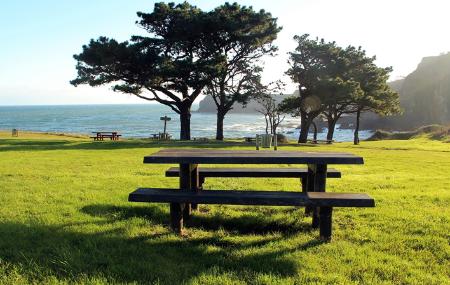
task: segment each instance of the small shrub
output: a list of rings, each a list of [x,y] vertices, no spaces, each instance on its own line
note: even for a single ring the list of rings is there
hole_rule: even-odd
[[[367,139],[367,141],[375,141],[389,139],[392,135],[392,133],[385,131],[381,130],[377,130],[372,136]]]
[[[287,137],[285,135],[281,134],[277,134],[277,142],[280,143],[287,143],[289,142]]]
[[[420,135],[426,135],[433,139],[439,140],[443,140],[450,136],[450,127],[439,125],[427,125],[429,126],[424,126],[417,129],[413,131],[397,132],[389,132],[381,130],[377,130],[371,137],[367,139],[368,141],[387,140],[407,140]]]

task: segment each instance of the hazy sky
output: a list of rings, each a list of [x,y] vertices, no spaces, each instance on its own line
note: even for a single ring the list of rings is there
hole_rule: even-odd
[[[74,54],[81,52],[81,46],[91,39],[103,35],[122,41],[129,39],[130,35],[144,33],[134,24],[137,19],[136,11],[151,12],[155,1],[133,0],[84,0],[72,1],[50,0],[31,1],[27,0],[0,1],[0,105],[65,104],[122,103],[141,103],[145,101],[112,91],[107,88],[73,87],[68,82],[76,76]],[[272,81],[282,78],[287,66],[287,52],[293,50],[295,46],[292,36],[306,33],[329,40],[334,40],[340,45],[362,46],[371,55],[376,55],[378,66],[393,66],[392,79],[404,76],[414,70],[422,57],[434,55],[450,51],[450,1],[444,0],[388,0],[367,1],[363,0],[269,0],[255,1],[237,1],[241,4],[268,11],[278,18],[278,24],[284,27],[276,42],[279,48],[278,56],[265,60],[264,81]],[[226,1],[204,0],[189,2],[205,10],[210,10]],[[292,92],[294,87],[291,83],[286,92]],[[285,82],[290,83],[289,79],[285,77]]]

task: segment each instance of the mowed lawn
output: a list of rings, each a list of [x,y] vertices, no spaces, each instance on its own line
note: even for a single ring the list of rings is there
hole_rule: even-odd
[[[403,141],[362,142],[360,146],[344,143],[314,147],[292,145],[279,147],[283,150],[302,151],[343,151],[364,156],[365,165],[333,166],[342,171],[342,179],[328,179],[328,192],[365,192],[376,199],[376,208],[337,208],[334,212],[332,243],[323,243],[318,240],[318,230],[312,230],[303,208],[285,207],[251,207],[202,205],[187,225],[185,236],[176,236],[168,227],[169,206],[165,204],[142,204],[126,202],[128,194],[138,187],[177,187],[177,179],[164,177],[164,171],[171,165],[143,165],[142,158],[164,147],[209,147],[229,149],[254,149],[248,145],[233,142],[205,144],[172,142],[161,144],[144,140],[133,140],[94,142],[83,138],[38,134],[23,134],[18,138],[14,138],[4,131],[0,136],[0,283],[9,284],[75,283],[238,284],[300,284],[304,283],[347,284],[450,284],[450,143],[421,138]],[[204,187],[211,189],[280,190],[298,191],[300,187],[298,179],[236,179],[208,179]]]

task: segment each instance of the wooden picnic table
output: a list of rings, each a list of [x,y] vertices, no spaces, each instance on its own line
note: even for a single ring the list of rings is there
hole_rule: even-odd
[[[247,142],[255,142],[256,141],[256,137],[244,137],[244,141]]]
[[[308,168],[306,183],[307,192],[326,192],[327,165],[331,164],[363,164],[363,158],[349,153],[321,152],[283,151],[272,152],[266,151],[244,150],[227,150],[205,149],[164,149],[143,158],[145,163],[168,164],[179,163],[179,189],[186,191],[199,191],[199,164],[306,164]],[[183,205],[175,203],[171,203],[171,207],[172,227],[176,230],[182,229],[182,219],[179,215],[189,216],[191,212],[191,204],[187,203]],[[313,213],[313,227],[317,227],[319,223],[319,214],[317,209],[312,209]],[[136,201],[139,201],[139,190],[136,194]],[[133,195],[131,200],[135,199]]]
[[[91,132],[96,135],[90,138],[92,138],[95,140],[99,140],[103,141],[104,138],[110,138],[110,140],[119,140],[119,139],[121,135],[117,133],[119,132],[100,131],[95,131],[97,132]]]
[[[152,136],[149,138],[156,140],[156,139],[161,140],[170,140],[172,136],[168,133],[154,133],[149,135]]]

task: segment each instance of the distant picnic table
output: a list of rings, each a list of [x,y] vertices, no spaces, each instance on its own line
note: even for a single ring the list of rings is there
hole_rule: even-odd
[[[150,139],[157,140],[169,140],[173,137],[168,133],[152,133],[154,134],[150,134]]]
[[[91,137],[89,137],[94,139],[94,141],[102,141],[105,139],[103,138],[108,138],[111,140],[119,140],[119,139],[121,135],[116,132],[108,132],[102,131],[98,131],[96,132],[91,132],[96,135]]]
[[[244,137],[245,142],[255,142],[256,141],[256,137]]]
[[[330,140],[326,139],[327,140],[323,140],[311,139],[313,140],[309,140],[307,141],[313,144],[317,144],[322,143],[331,144],[335,141],[334,140]]]
[[[373,199],[364,193],[326,193],[326,177],[339,178],[341,173],[336,170],[327,168],[328,164],[363,164],[363,158],[352,154],[344,153],[287,151],[267,152],[243,150],[187,149],[164,149],[143,158],[145,163],[170,164],[177,163],[180,167],[168,169],[166,176],[179,176],[179,188],[170,189],[160,188],[140,188],[129,194],[129,201],[136,202],[151,202],[170,203],[171,227],[177,232],[181,233],[183,226],[183,220],[189,219],[192,210],[198,204],[260,205],[273,206],[303,206],[310,210],[313,217],[312,222],[313,228],[320,227],[320,237],[327,240],[331,238],[331,219],[333,207],[371,207],[375,205]],[[305,185],[296,191],[270,191],[260,190],[256,191],[214,190],[203,190],[204,177],[300,177]],[[279,167],[262,169],[248,168],[200,168],[198,164],[307,164],[307,169],[298,168],[285,170]]]

